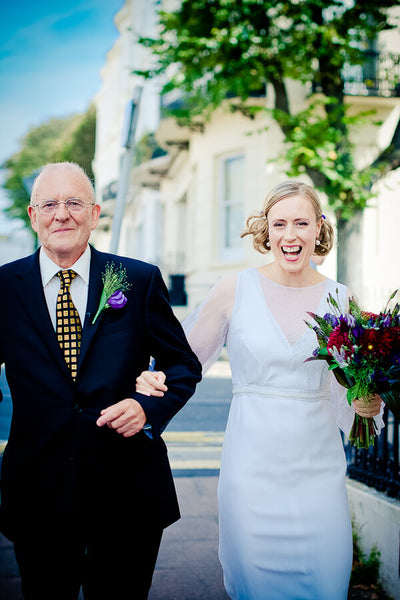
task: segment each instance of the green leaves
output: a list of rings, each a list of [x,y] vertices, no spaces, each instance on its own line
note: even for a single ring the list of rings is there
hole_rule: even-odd
[[[349,312],[354,316],[357,321],[361,322],[363,321],[362,312],[356,300],[352,297],[350,298],[349,299]]]
[[[2,166],[6,170],[7,176],[3,187],[7,192],[12,204],[6,211],[11,217],[22,219],[30,230],[27,209],[30,199],[28,190],[26,186],[26,179],[32,178],[36,170],[48,162],[65,161],[77,162],[84,168],[89,177],[93,177],[91,166],[94,154],[96,114],[93,106],[84,115],[74,115],[61,119],[52,119],[30,130],[21,141],[21,150],[9,158]]]
[[[290,165],[286,172],[293,178],[303,174],[309,174],[313,179],[313,173],[319,173],[320,186],[326,192],[330,206],[342,219],[348,219],[358,210],[366,208],[368,202],[374,195],[371,191],[371,183],[378,173],[378,169],[368,168],[360,172],[355,167],[353,159],[353,148],[349,136],[357,128],[365,124],[366,118],[370,113],[361,112],[357,115],[348,116],[348,106],[341,104],[337,98],[316,95],[310,97],[309,105],[304,110],[292,115],[280,110],[272,110],[271,114],[279,124],[286,135],[285,144],[285,152],[278,160]]]
[[[359,172],[354,164],[351,137],[355,129],[364,124],[371,113],[350,114],[344,102],[345,95],[343,70],[345,66],[365,64],[364,51],[382,30],[396,26],[388,17],[388,8],[397,6],[397,0],[366,0],[349,3],[341,0],[207,0],[183,0],[175,12],[160,11],[160,35],[156,38],[138,38],[141,43],[152,50],[154,63],[150,69],[138,73],[147,78],[162,74],[166,79],[164,92],[178,89],[181,93],[181,102],[170,109],[169,114],[175,116],[180,124],[195,126],[209,119],[217,107],[224,105],[251,118],[264,107],[265,103],[252,101],[253,95],[265,96],[266,84],[273,88],[275,107],[270,113],[280,126],[285,136],[285,150],[280,159],[288,166],[287,173],[292,178],[306,173],[318,188],[326,193],[330,205],[339,221],[345,221],[364,208],[373,194],[370,187],[379,174],[378,169],[369,168]],[[299,81],[318,93],[310,94],[306,107],[296,113],[298,105],[290,106],[287,85],[288,79]]]

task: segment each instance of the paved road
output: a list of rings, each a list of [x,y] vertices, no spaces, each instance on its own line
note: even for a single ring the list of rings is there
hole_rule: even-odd
[[[196,393],[183,409],[177,414],[168,426],[163,435],[168,447],[170,462],[175,476],[218,475],[221,449],[231,398],[231,381],[229,364],[220,360],[210,371],[197,388]]]
[[[230,373],[226,363],[219,361],[199,386],[195,395],[171,422],[163,435],[167,443],[183,519],[166,529],[163,537],[149,600],[228,600],[222,581],[222,573],[217,554],[218,540],[218,524],[216,494],[217,478],[223,433],[229,408],[231,388]],[[18,572],[10,542],[0,535],[0,598],[6,600],[21,600]],[[7,440],[11,414],[11,400],[2,374],[0,380],[0,385],[5,398],[0,405],[0,440]]]

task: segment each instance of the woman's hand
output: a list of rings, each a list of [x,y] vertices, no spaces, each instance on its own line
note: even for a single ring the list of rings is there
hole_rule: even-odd
[[[373,400],[366,405],[362,403],[357,399],[353,401],[353,406],[354,404],[355,411],[359,416],[371,418],[378,415],[380,413],[382,400],[379,395],[375,394]]]
[[[161,371],[143,371],[140,375],[136,380],[136,392],[140,393],[144,395],[151,396],[149,395],[160,397],[164,396],[164,392],[168,391],[168,387],[164,384],[166,377],[165,373]]]

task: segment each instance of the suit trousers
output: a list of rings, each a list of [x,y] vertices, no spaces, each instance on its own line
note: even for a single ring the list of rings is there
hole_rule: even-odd
[[[85,600],[147,600],[162,535],[162,527],[141,522],[140,516],[133,513],[126,520],[128,516],[104,514],[103,520],[88,530],[87,525],[76,520],[65,522],[61,525],[49,522],[47,527],[37,523],[14,540],[14,549],[20,572],[23,597],[28,600],[77,600],[82,585]]]

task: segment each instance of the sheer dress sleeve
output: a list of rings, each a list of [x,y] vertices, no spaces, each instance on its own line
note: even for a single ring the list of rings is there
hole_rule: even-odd
[[[186,318],[182,324],[189,343],[192,349],[197,356],[203,367],[203,376],[218,358],[224,345],[225,345],[233,306],[236,287],[237,275],[228,275],[219,280],[208,293],[204,301]]]
[[[346,394],[347,394],[347,389],[338,383],[333,374],[331,374],[331,383],[330,404],[338,427],[344,432],[347,437],[349,436],[354,419],[355,411],[353,406],[349,405]]]

